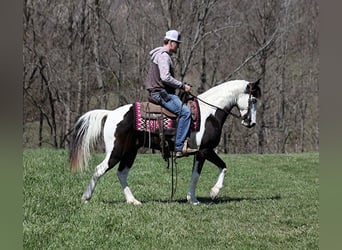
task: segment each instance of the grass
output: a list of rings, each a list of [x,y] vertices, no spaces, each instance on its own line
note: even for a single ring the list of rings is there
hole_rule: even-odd
[[[39,149],[37,150],[25,150],[23,155],[24,169],[24,196],[23,245],[24,249],[318,249],[318,234],[319,230],[318,213],[319,204],[318,153],[279,155],[221,155],[228,166],[225,182],[217,200],[212,201],[208,198],[210,189],[216,181],[218,171],[214,165],[206,162],[198,184],[197,195],[201,203],[197,206],[189,205],[185,200],[191,174],[192,158],[185,158],[178,161],[178,183],[174,201],[169,201],[171,190],[171,171],[167,169],[160,155],[139,155],[129,177],[130,186],[136,198],[143,202],[143,206],[126,205],[122,190],[116,176],[116,168],[105,175],[99,182],[92,199],[88,204],[81,204],[81,196],[92,174],[95,165],[103,159],[103,155],[95,154],[91,160],[90,167],[86,172],[73,174],[68,171],[67,161],[68,153],[63,150]]]

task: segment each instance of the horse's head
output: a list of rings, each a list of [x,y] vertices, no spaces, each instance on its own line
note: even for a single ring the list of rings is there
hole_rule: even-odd
[[[254,127],[256,124],[257,101],[257,100],[261,95],[261,91],[259,86],[260,80],[261,79],[257,80],[257,81],[249,83],[248,84],[245,89],[244,92],[239,95],[236,104],[240,112],[242,119],[242,125],[243,125],[249,128]]]

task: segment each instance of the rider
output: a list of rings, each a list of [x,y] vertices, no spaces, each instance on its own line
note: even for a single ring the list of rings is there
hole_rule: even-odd
[[[175,141],[175,147],[176,157],[181,157],[195,152],[198,150],[187,147],[187,141],[185,141],[190,126],[191,118],[191,113],[188,107],[181,102],[180,98],[175,93],[175,89],[182,89],[186,92],[191,91],[191,86],[175,79],[174,76],[174,70],[171,55],[177,52],[180,42],[181,44],[179,31],[173,30],[166,31],[166,33],[162,47],[158,47],[150,51],[151,60],[151,64],[145,83],[145,87],[148,91],[151,98],[165,108],[178,115],[178,123]]]

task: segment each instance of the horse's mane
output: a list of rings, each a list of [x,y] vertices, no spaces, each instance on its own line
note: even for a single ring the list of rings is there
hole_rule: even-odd
[[[199,97],[206,98],[215,93],[215,92],[220,93],[224,93],[229,94],[229,91],[231,94],[235,94],[236,92],[240,92],[245,90],[246,86],[248,85],[248,81],[244,80],[230,80],[232,81],[228,81],[214,85],[216,86],[210,88],[202,93],[198,94]],[[178,93],[179,98],[185,103],[186,102],[194,98],[194,93],[190,93],[183,91],[185,90],[180,89]],[[215,95],[212,96],[215,98]]]
[[[244,92],[248,83],[248,81],[242,80],[232,80],[230,81],[224,82],[217,85],[207,90],[199,95],[198,96],[198,97],[207,101],[211,103],[215,103],[218,105],[223,102],[226,104],[231,101],[231,102],[235,99],[236,95]]]

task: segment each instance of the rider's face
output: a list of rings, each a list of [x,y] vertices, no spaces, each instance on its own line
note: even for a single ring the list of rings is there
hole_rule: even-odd
[[[174,41],[170,41],[170,52],[175,53],[176,53],[179,46],[179,43]]]

